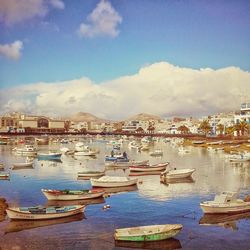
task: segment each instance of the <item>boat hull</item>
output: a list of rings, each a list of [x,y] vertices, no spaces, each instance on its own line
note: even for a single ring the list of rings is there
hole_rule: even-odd
[[[124,187],[129,186],[136,185],[137,181],[137,179],[130,180],[128,181],[120,182],[116,181],[118,182],[113,181],[115,182],[108,182],[100,181],[93,179],[91,179],[91,185],[94,187]]]
[[[83,213],[85,208],[85,206],[79,206],[79,208],[67,212],[59,213],[55,213],[39,214],[35,214],[24,212],[19,211],[10,208],[6,209],[7,214],[10,219],[14,219],[29,220],[38,220],[49,219],[53,219],[65,217],[71,216],[79,213]]]
[[[124,234],[126,235],[119,234],[119,228],[115,233],[115,240],[122,241],[133,241],[137,242],[154,241],[159,241],[171,238],[178,234],[181,230],[182,228],[181,224],[179,227],[173,228],[170,230],[161,231],[157,232],[148,231],[147,233],[142,234],[138,234],[132,235],[134,234],[128,235]]]
[[[189,171],[184,173],[173,173],[169,174],[167,173],[164,177],[167,179],[175,179],[186,178],[191,177],[192,173],[196,170],[194,169],[193,169]]]
[[[102,197],[105,192],[86,193],[84,194],[55,194],[42,190],[43,193],[48,200],[59,200],[63,201],[70,200],[77,200],[92,199],[100,197]]]
[[[250,202],[245,202],[248,204],[242,204],[229,206],[228,204],[218,206],[214,205],[210,205],[205,203],[200,203],[200,205],[204,213],[209,214],[229,214],[238,213],[242,213],[250,211]]]

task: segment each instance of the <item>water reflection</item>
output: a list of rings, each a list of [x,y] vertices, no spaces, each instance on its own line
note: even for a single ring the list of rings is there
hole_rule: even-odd
[[[204,216],[200,219],[199,224],[206,225],[214,225],[221,226],[225,228],[229,228],[233,230],[238,230],[237,224],[238,220],[246,219],[250,219],[250,212],[245,212],[247,213],[235,214],[204,214]]]
[[[161,179],[161,183],[168,185],[170,184],[183,183],[194,183],[195,181],[191,176],[190,177],[184,178],[179,178],[179,179],[177,178],[173,179],[169,179],[163,178]]]
[[[137,249],[162,249],[166,250],[181,249],[182,247],[180,241],[176,239],[172,238],[170,239],[165,240],[150,242],[138,242],[120,241],[115,241],[115,246],[118,247],[128,248]]]
[[[54,225],[68,223],[76,221],[80,221],[86,218],[82,212],[81,214],[77,214],[72,216],[61,218],[55,219],[39,220],[35,221],[19,220],[12,220],[10,221],[5,229],[5,234],[15,232],[31,229],[39,227],[51,226]]]
[[[48,201],[46,206],[59,206],[59,207],[63,206],[80,205],[89,205],[100,204],[105,203],[105,199],[103,197],[99,197],[99,198],[92,199],[80,200],[69,200],[71,201],[64,200],[66,201],[50,200]]]

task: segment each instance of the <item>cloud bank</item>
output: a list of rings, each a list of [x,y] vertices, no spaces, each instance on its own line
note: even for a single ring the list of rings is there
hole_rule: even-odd
[[[220,112],[238,110],[240,106],[242,93],[250,93],[250,73],[234,66],[215,70],[209,68],[203,69],[182,68],[171,64],[167,62],[160,62],[141,68],[136,75],[125,76],[106,82],[96,84],[87,78],[76,79],[70,81],[50,83],[38,83],[21,86],[0,91],[0,105],[1,113],[16,111],[28,112],[38,114],[44,114],[58,117],[75,113],[80,111],[89,112],[101,117],[111,119],[123,119],[135,114],[144,112],[159,115],[163,117],[177,116],[193,116],[198,117],[202,115]]]
[[[119,34],[119,30],[117,28],[118,24],[122,22],[122,19],[118,12],[113,8],[110,2],[103,0],[100,1],[100,2],[92,12],[87,18],[87,23],[82,22],[78,30],[78,32],[79,36],[91,38],[99,36],[106,36],[115,37]]]
[[[25,21],[34,17],[41,17],[45,16],[48,12],[50,8],[60,9],[64,9],[64,5],[63,1],[59,0],[0,0],[0,21],[6,23],[4,24],[10,25],[21,22]]]
[[[5,44],[1,45],[0,43],[0,55],[1,55],[8,58],[12,60],[17,60],[19,59],[21,55],[21,51],[23,48],[23,42],[18,40],[10,44]]]

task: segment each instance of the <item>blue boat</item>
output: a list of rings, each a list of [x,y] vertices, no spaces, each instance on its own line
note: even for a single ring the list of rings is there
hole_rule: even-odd
[[[50,152],[48,153],[38,153],[37,157],[38,157],[39,160],[60,160],[62,153]]]

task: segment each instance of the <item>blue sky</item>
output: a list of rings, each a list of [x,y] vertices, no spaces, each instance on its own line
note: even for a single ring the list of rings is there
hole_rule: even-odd
[[[237,66],[244,70],[250,71],[250,1],[234,0],[205,1],[175,0],[109,0],[110,5],[122,19],[114,28],[120,32],[115,37],[104,33],[92,37],[80,36],[77,32],[81,23],[88,23],[87,18],[97,6],[100,0],[85,0],[63,1],[63,8],[56,8],[48,4],[48,0],[43,2],[47,9],[46,14],[36,15],[26,18],[23,13],[20,20],[9,22],[5,20],[4,11],[0,6],[0,44],[10,44],[17,40],[22,41],[23,46],[19,60],[12,60],[2,55],[0,59],[0,83],[2,87],[38,82],[51,82],[74,79],[85,76],[97,83],[113,79],[120,76],[135,74],[142,66],[161,61],[166,61],[181,67],[188,67],[197,69],[210,67],[215,69],[230,66]]]

